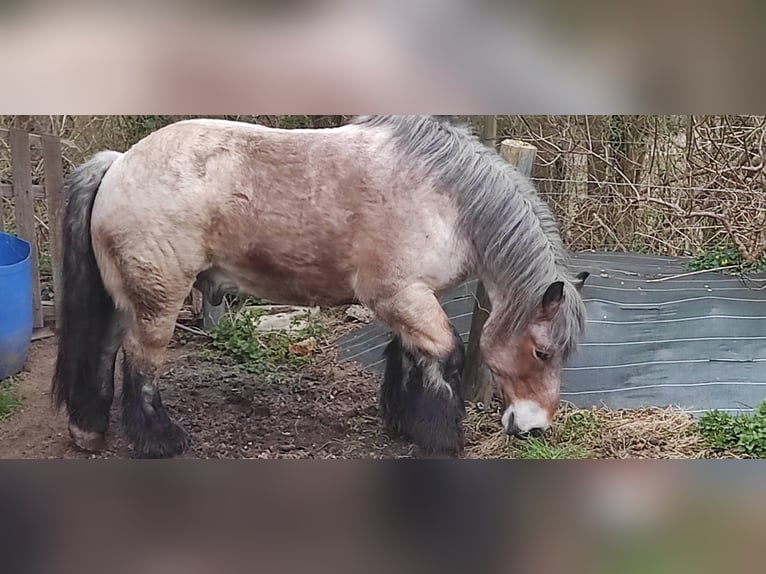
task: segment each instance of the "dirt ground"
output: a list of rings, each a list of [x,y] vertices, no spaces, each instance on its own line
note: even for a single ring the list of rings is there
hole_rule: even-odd
[[[351,365],[338,363],[333,346],[327,345],[313,363],[295,372],[267,377],[253,375],[232,362],[213,357],[203,338],[177,334],[171,346],[165,371],[160,382],[165,406],[189,434],[190,444],[186,457],[195,458],[392,458],[414,456],[414,447],[389,437],[384,431],[377,414],[378,378]],[[94,456],[76,450],[69,442],[65,416],[52,410],[49,390],[56,352],[55,338],[32,343],[27,365],[18,378],[23,407],[0,424],[0,458],[127,458],[133,455],[122,433],[118,392],[114,402],[107,451]]]
[[[259,376],[213,351],[208,339],[179,330],[173,340],[160,384],[164,402],[174,419],[183,426],[190,438],[186,458],[409,458],[418,456],[415,446],[390,437],[384,430],[377,412],[380,379],[353,364],[339,362],[333,341],[342,333],[360,326],[335,321],[310,365]],[[51,408],[50,385],[56,354],[55,338],[33,342],[24,371],[18,376],[18,388],[22,398],[22,407],[0,423],[0,459],[61,458],[132,458],[132,452],[122,432],[118,376],[107,450],[97,455],[80,452],[69,441],[65,416]],[[698,433],[692,431],[690,416],[675,410],[658,408],[635,411],[598,411],[598,426],[584,428],[578,443],[589,452],[588,458],[681,458],[734,457],[731,453],[716,454],[709,452]],[[470,408],[465,426],[466,444],[465,458],[519,458],[522,442],[510,440],[501,429],[498,409],[480,412]],[[551,431],[554,443],[565,442],[566,421],[576,413],[562,409]]]

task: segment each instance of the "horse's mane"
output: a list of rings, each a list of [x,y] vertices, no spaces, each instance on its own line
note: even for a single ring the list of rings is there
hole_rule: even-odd
[[[528,179],[491,149],[483,144],[469,127],[455,124],[445,117],[419,116],[361,116],[354,119],[355,124],[389,130],[393,150],[416,171],[437,181],[456,195],[461,228],[472,243],[482,278],[504,294],[494,309],[500,328],[514,332],[529,325],[550,282],[559,280],[564,282],[564,301],[552,327],[553,340],[568,354],[573,349],[582,333],[585,319],[584,305],[575,288],[567,254],[553,213]]]

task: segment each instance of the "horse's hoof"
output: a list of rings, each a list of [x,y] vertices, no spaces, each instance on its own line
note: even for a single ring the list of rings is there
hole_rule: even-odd
[[[186,433],[178,424],[170,422],[161,432],[154,434],[145,434],[134,441],[135,454],[137,458],[157,459],[166,458],[171,458],[183,454],[188,446],[188,441]]]
[[[104,433],[93,431],[86,431],[81,429],[74,423],[70,421],[68,428],[70,436],[74,444],[80,449],[87,452],[94,453],[102,451],[106,445],[106,438]]]
[[[435,447],[419,445],[420,457],[426,459],[458,459],[462,457],[464,450],[463,445]]]

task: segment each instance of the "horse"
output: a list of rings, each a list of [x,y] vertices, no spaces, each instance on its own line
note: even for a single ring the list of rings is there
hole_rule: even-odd
[[[462,382],[464,347],[439,302],[439,295],[473,277],[483,282],[492,307],[480,340],[480,351],[503,401],[500,422],[507,433],[523,437],[546,432],[559,405],[562,365],[577,346],[585,327],[585,308],[580,292],[588,273],[573,274],[553,213],[528,179],[477,138],[472,129],[432,116],[359,116],[339,127],[320,129],[281,129],[219,119],[185,119],[155,130],[124,152],[100,151],[67,175],[68,200],[63,221],[63,265],[57,357],[51,392],[56,407],[66,407],[70,440],[83,451],[99,452],[106,444],[118,351],[122,349],[122,406],[124,430],[137,458],[166,458],[183,454],[188,445],[186,434],[164,407],[157,379],[183,303],[194,286],[214,301],[233,290],[281,304],[335,306],[357,303],[367,306],[392,333],[379,400],[381,416],[388,430],[407,436],[426,454],[458,456],[464,448],[461,426],[465,413]]]

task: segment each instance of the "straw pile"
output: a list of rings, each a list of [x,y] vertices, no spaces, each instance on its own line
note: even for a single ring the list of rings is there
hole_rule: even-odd
[[[498,410],[482,411],[470,405],[466,420],[466,458],[575,459],[579,458],[626,459],[631,458],[660,459],[687,459],[716,458],[724,456],[711,451],[697,430],[692,416],[680,410],[672,408],[649,408],[634,410],[610,410],[606,408],[583,410],[570,406],[561,407],[553,426],[542,439],[522,440],[507,436],[499,425]],[[733,455],[726,453],[727,459]]]

